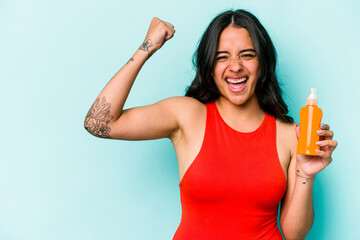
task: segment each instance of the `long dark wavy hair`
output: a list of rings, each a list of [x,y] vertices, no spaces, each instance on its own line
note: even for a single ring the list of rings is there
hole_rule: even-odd
[[[230,25],[232,26],[244,28],[249,32],[257,55],[259,60],[259,68],[258,79],[255,91],[261,108],[266,112],[288,123],[294,122],[292,117],[288,116],[288,108],[282,98],[281,89],[275,74],[276,62],[276,53],[275,48],[268,34],[265,29],[256,17],[252,14],[244,10],[238,10],[234,11],[227,11],[222,13],[215,17],[206,30],[201,39],[196,52],[193,57],[193,62],[196,69],[196,75],[190,86],[188,87],[185,95],[196,99],[203,103],[208,103],[219,98],[220,93],[215,84],[212,73],[215,62],[216,54],[220,35],[224,29]]]

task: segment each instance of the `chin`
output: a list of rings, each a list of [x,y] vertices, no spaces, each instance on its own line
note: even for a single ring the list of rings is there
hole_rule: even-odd
[[[233,104],[234,105],[235,105],[239,106],[245,104],[248,100],[248,99],[241,97],[242,98],[236,97],[226,97],[222,96],[221,98],[223,98],[218,100],[223,101]]]
[[[229,101],[233,104],[239,106],[246,104],[248,101],[245,100],[247,99],[239,99],[241,100],[237,100]]]
[[[257,103],[257,99],[255,95],[250,96],[246,95],[244,96],[231,96],[228,98],[226,98],[227,100],[228,101],[234,105],[241,106],[242,106],[253,103],[255,100]]]

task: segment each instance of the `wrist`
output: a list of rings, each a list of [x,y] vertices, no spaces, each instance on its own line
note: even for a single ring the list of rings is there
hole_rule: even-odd
[[[152,54],[154,54],[156,51],[155,47],[150,37],[147,36],[142,44],[140,45],[139,50],[147,53],[148,58],[150,58]]]
[[[296,171],[296,176],[297,180],[300,180],[302,184],[307,184],[314,181],[316,174],[312,175],[306,174],[307,173],[303,171],[302,168],[301,168],[297,166]]]
[[[317,174],[316,167],[312,162],[305,160],[300,159],[300,161],[298,156],[296,163],[296,173],[301,175],[307,178],[315,178],[316,174]]]

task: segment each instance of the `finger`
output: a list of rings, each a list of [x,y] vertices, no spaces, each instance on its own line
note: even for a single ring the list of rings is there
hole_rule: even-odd
[[[162,25],[172,30],[174,30],[174,26],[171,24],[156,17],[153,17],[152,22],[154,22],[154,24],[161,25]]]
[[[172,38],[175,32],[175,30],[171,31],[172,30],[167,30],[169,31],[166,31],[165,41],[166,41]]]
[[[334,149],[337,147],[338,143],[336,140],[324,140],[316,142],[317,145],[321,147],[325,147],[326,146],[330,147]]]
[[[166,31],[165,29],[166,34],[164,40],[166,41],[173,37],[173,36],[175,32],[174,26],[171,24],[167,22],[163,21],[161,21],[163,25],[164,27],[165,25]]]
[[[163,21],[168,27],[174,30],[174,25],[173,25],[170,23]]]
[[[322,137],[327,140],[331,140],[333,138],[334,134],[334,132],[330,130],[318,130],[317,132],[320,137]]]
[[[320,150],[316,150],[317,155],[322,158],[326,160],[325,161],[329,163],[332,162],[331,154],[325,151]]]
[[[171,28],[167,26],[166,26],[168,31],[170,31],[173,36],[175,32],[175,29]]]
[[[329,130],[330,128],[331,127],[327,124],[323,123],[321,125],[321,129],[325,130]]]

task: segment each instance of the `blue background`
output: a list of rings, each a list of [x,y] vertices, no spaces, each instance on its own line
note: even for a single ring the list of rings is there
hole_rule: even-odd
[[[355,0],[340,1],[330,0],[313,1],[309,0],[297,1],[279,0],[269,1],[249,0],[193,1],[137,0],[127,1],[73,0],[57,1],[35,0],[0,1],[0,101],[1,105],[0,180],[0,240],[156,239],[171,239],[180,221],[181,213],[176,156],[168,139],[136,142],[98,139],[88,134],[83,127],[84,117],[97,95],[120,67],[126,63],[142,42],[152,17],[156,16],[175,25],[176,35],[148,61],[140,73],[125,107],[149,104],[171,96],[182,95],[194,76],[191,59],[200,38],[211,19],[224,10],[241,8],[249,10],[257,16],[269,32],[278,52],[278,76],[292,115],[298,121],[298,112],[304,104],[310,87],[318,88],[319,105],[324,111],[323,121],[330,124],[339,143],[338,149],[333,153],[334,162],[317,176],[314,188],[315,222],[307,239],[356,239],[360,222],[359,159],[358,155],[359,86],[360,2]]]

